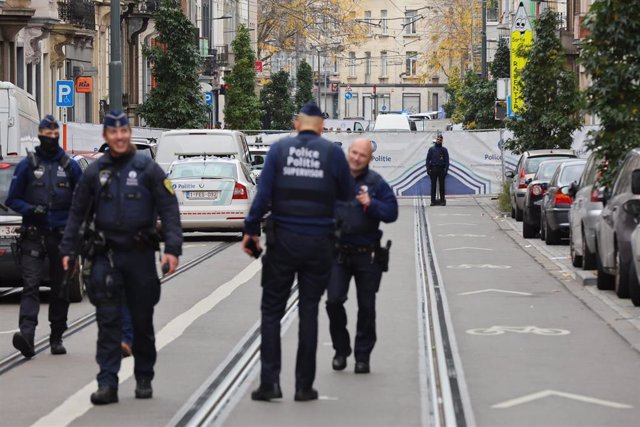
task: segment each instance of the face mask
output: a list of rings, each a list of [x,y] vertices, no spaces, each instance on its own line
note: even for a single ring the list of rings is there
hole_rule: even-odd
[[[48,137],[43,135],[39,135],[38,137],[40,141],[40,147],[46,152],[53,152],[59,147],[58,143],[59,139],[59,137]]]

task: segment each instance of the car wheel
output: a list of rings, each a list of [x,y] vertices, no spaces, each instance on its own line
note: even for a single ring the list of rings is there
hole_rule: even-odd
[[[577,254],[575,250],[573,238],[573,233],[571,230],[570,235],[570,252],[572,264],[575,267],[580,268],[582,265],[583,261],[583,257]]]
[[[596,263],[597,271],[597,288],[601,290],[610,290],[614,288],[615,283],[615,277],[605,272],[600,259],[600,255],[596,257],[597,261]]]
[[[558,231],[553,230],[549,225],[547,221],[545,221],[545,240],[548,246],[549,245],[558,245],[560,242],[560,232]]]
[[[523,219],[523,237],[526,238],[535,238],[538,231],[538,228],[534,225],[530,224],[526,215]]]
[[[516,212],[514,208],[513,207],[512,205],[511,212],[511,218],[515,218],[516,216]]]
[[[582,268],[585,270],[594,270],[597,266],[596,258],[597,254],[593,253],[589,248],[586,239],[583,229],[582,234]]]
[[[515,211],[515,217],[516,221],[523,221],[523,210],[520,210],[516,204]]]
[[[70,280],[68,285],[69,287],[68,291],[69,301],[74,303],[82,301],[84,297],[85,293],[85,289],[84,282],[82,278],[81,269],[80,265],[77,262],[74,273]]]
[[[636,267],[633,261],[630,263],[628,284],[629,286],[629,294],[631,299],[633,303],[636,307],[640,306],[640,282],[638,279]]]
[[[629,275],[629,263],[623,263],[619,251],[616,251],[616,270],[614,287],[616,294],[619,298],[629,298],[629,285],[628,281]]]

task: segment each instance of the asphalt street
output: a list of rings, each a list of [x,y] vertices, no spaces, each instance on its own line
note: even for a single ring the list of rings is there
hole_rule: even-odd
[[[297,340],[296,293],[292,294],[283,329],[282,400],[267,403],[250,401],[249,393],[258,383],[260,263],[241,254],[237,236],[205,235],[189,236],[181,263],[192,265],[164,283],[155,318],[158,352],[153,400],[135,400],[131,358],[125,360],[121,371],[120,404],[93,408],[88,399],[94,389],[96,328],[93,323],[64,339],[69,355],[53,356],[46,350],[0,374],[0,426],[146,426],[169,425],[281,426],[416,426],[420,425],[503,426],[636,426],[640,417],[640,310],[584,282],[570,265],[568,246],[548,247],[536,239],[522,239],[518,223],[498,213],[491,198],[453,198],[446,207],[426,207],[421,200],[402,199],[399,221],[384,228],[385,238],[393,241],[390,271],[384,275],[378,298],[378,341],[371,358],[371,375],[355,375],[352,357],[343,373],[331,370],[332,349],[323,301],[321,305],[316,387],[322,397],[316,402],[294,403],[294,363]],[[12,354],[11,335],[17,326],[18,299],[16,295],[0,299],[0,360]],[[92,312],[92,306],[86,301],[70,306],[70,322]],[[37,339],[48,336],[45,289]],[[354,289],[347,304],[351,332],[355,327],[356,307]],[[217,246],[218,250],[209,257],[201,257]]]

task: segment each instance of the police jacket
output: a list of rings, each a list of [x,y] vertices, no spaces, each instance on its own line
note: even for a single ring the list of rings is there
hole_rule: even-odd
[[[359,246],[378,245],[383,233],[379,228],[380,221],[387,223],[394,222],[398,217],[398,205],[397,200],[391,188],[378,173],[366,168],[355,180],[355,193],[366,190],[369,194],[371,201],[368,207],[362,206],[355,198],[348,202],[337,202],[336,209],[336,219],[341,230],[341,243]]]
[[[447,171],[449,167],[449,157],[448,150],[441,145],[435,144],[429,148],[426,160],[426,167],[428,171],[434,167],[444,167]]]
[[[181,256],[182,234],[178,203],[170,183],[166,178],[164,171],[151,158],[133,152],[121,157],[112,157],[109,152],[90,165],[80,180],[74,196],[69,219],[60,248],[62,255],[74,255],[74,239],[89,207],[93,207],[96,230],[103,233],[108,243],[117,249],[123,247],[132,247],[136,235],[154,230],[158,216],[160,217],[165,244],[165,253]]]
[[[279,227],[302,234],[333,234],[335,226],[334,213],[336,199],[346,201],[352,197],[353,182],[344,153],[340,147],[310,131],[304,131],[295,137],[288,137],[273,144],[270,149],[260,176],[258,191],[245,222],[245,234],[258,235],[261,218],[271,210],[271,217]]]
[[[34,226],[45,229],[53,229],[62,228],[66,225],[71,205],[73,192],[82,175],[82,171],[79,165],[65,154],[61,147],[53,155],[44,152],[37,146],[35,152],[23,160],[16,166],[5,204],[12,209],[22,215],[22,225],[27,226]],[[35,207],[41,205],[47,207],[47,213],[42,215],[34,215],[33,211]]]

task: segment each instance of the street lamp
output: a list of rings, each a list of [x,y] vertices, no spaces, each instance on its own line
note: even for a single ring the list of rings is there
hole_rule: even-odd
[[[111,8],[110,6],[111,20],[110,34],[111,42],[111,57],[109,65],[109,98],[110,110],[122,110],[122,68],[121,53],[120,22],[120,0],[111,0]]]

